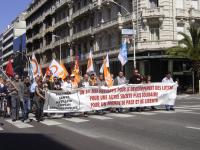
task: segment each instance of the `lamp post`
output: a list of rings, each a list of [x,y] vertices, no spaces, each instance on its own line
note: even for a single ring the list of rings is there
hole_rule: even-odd
[[[27,66],[28,64],[27,68],[29,71],[29,60],[27,56],[27,55],[22,52],[18,51],[15,52],[23,55],[22,56],[24,55],[27,61]]]
[[[61,36],[55,35],[52,36],[58,38],[59,38],[60,42],[60,65],[61,63],[61,58],[62,60],[61,53]]]
[[[135,45],[136,47],[135,34],[136,34],[135,31],[134,14],[133,12],[132,14],[131,18],[132,17],[133,35],[132,34],[133,38],[133,48],[134,54],[133,59],[134,65],[134,69],[136,69],[136,50]],[[131,14],[131,12],[126,9],[126,8],[115,1],[113,0],[108,0],[106,1],[111,2],[117,5],[123,9],[127,14]],[[138,0],[137,1],[137,15],[138,13]]]

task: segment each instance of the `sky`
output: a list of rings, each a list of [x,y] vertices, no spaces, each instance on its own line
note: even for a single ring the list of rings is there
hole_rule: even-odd
[[[0,9],[0,33],[1,33],[6,29],[7,25],[9,25],[19,14],[25,10],[26,10],[27,6],[33,1],[31,0],[1,0]]]

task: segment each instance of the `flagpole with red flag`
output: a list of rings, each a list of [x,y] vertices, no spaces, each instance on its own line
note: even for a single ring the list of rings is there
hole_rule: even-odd
[[[14,77],[14,72],[11,59],[9,59],[9,61],[7,65],[5,70],[7,75],[10,77]]]

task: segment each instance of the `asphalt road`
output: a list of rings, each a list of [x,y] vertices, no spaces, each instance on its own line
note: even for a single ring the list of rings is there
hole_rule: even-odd
[[[44,122],[38,123],[34,121],[28,124],[17,121],[16,123],[12,123],[10,119],[6,120],[0,119],[0,138],[0,150],[12,150],[16,149],[23,150],[200,150],[200,95],[180,95],[176,101],[176,110],[167,112],[163,110],[157,111],[147,111],[139,113],[113,114],[110,113],[103,116],[92,115],[87,118],[74,117],[70,119],[58,118],[60,119],[46,119]]]

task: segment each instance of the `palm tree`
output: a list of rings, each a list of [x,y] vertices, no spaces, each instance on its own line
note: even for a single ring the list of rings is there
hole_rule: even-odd
[[[193,72],[194,72],[195,80],[195,88],[197,91],[198,87],[198,81],[200,78],[200,27],[191,26],[189,29],[190,36],[182,32],[179,32],[179,34],[183,36],[183,40],[182,38],[179,42],[178,40],[178,46],[170,48],[167,50],[167,54],[171,55],[172,56],[178,56],[189,59],[190,60],[192,65],[191,67]]]

